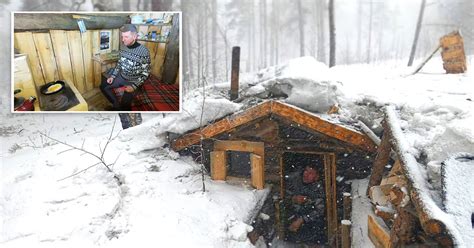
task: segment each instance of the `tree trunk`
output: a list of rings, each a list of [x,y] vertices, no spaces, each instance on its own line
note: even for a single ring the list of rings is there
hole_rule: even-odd
[[[426,0],[422,0],[418,18],[416,27],[414,40],[412,45],[409,59],[408,64],[408,66],[412,66],[416,51],[416,49],[420,32],[422,24],[425,6],[426,4]]]
[[[363,17],[362,9],[363,11],[362,4],[362,0],[358,0],[358,21],[357,44],[357,61],[361,62],[362,60],[361,49],[362,51],[362,15]]]
[[[280,19],[278,14],[280,10],[280,0],[273,0],[275,16],[274,22],[275,30],[274,34],[275,36],[275,47],[273,53],[274,51],[274,63],[275,65],[279,63],[279,30],[280,24],[279,19]]]
[[[298,18],[299,29],[300,47],[300,55],[301,57],[304,56],[305,52],[305,46],[304,27],[304,14],[303,12],[301,0],[297,0]]]
[[[267,67],[267,54],[268,34],[267,29],[268,31],[267,18],[267,5],[266,1],[268,0],[263,0],[263,11],[262,9],[263,15],[263,39],[262,43],[263,51],[263,66],[264,68]]]
[[[336,42],[335,37],[336,39],[335,29],[335,25],[334,6],[334,0],[329,0],[329,10],[328,8],[329,14],[329,25],[330,33],[329,31],[330,39],[330,56],[329,67],[331,67],[335,66],[336,62]]]
[[[319,62],[327,63],[326,58],[325,35],[326,31],[325,26],[326,28],[325,21],[325,15],[327,6],[325,1],[317,1],[318,5],[317,11],[318,15],[318,41],[317,39],[318,45],[318,55],[317,57]]]
[[[152,10],[157,11],[161,11],[172,10],[172,5],[173,1],[171,0],[152,0],[151,4],[152,6]]]
[[[217,24],[217,0],[213,0],[212,3],[212,35],[211,33],[212,39],[212,44],[211,42],[212,50],[212,76],[213,78],[212,81],[214,85],[216,83],[217,73],[216,62],[217,64],[217,47]]]
[[[367,56],[366,63],[370,63],[371,59],[371,48],[372,30],[373,12],[373,3],[374,2],[370,1],[369,22],[368,39],[367,52]]]
[[[123,10],[126,11],[130,11],[130,0],[122,0]]]

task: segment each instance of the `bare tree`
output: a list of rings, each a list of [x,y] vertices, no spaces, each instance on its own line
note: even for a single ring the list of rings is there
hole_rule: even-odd
[[[426,2],[426,0],[422,0],[419,13],[416,27],[414,40],[412,44],[410,55],[408,63],[408,66],[412,66],[415,55],[420,32],[422,24],[423,18]]]
[[[317,55],[318,61],[325,62],[326,64],[326,49],[325,42],[326,38],[325,34],[326,34],[325,16],[327,5],[326,6],[326,1],[323,1],[319,0],[321,1],[316,1],[317,6],[316,7],[317,11],[316,12],[318,16],[318,30],[317,34],[318,36],[317,40],[318,44]]]
[[[217,73],[216,63],[217,63],[217,12],[217,0],[213,0],[211,9],[212,13],[212,32],[211,36],[212,40],[211,47],[212,45],[212,81],[214,85],[216,83]]]
[[[304,15],[302,7],[302,3],[301,0],[297,0],[298,19],[299,29],[300,48],[300,56],[304,56],[305,54],[305,46],[304,27]]]
[[[336,62],[336,39],[335,26],[334,7],[334,0],[329,0],[329,6],[328,10],[329,14],[329,28],[330,48],[330,54],[329,67],[331,67],[335,66]]]
[[[159,11],[172,10],[172,6],[173,0],[152,0],[151,4],[152,10]]]

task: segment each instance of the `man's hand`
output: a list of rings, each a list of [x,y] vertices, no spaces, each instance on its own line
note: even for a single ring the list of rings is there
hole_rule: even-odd
[[[297,232],[300,228],[304,222],[303,218],[301,217],[299,217],[291,223],[288,229],[289,229],[289,231],[293,232]]]
[[[296,195],[292,197],[292,202],[298,204],[302,204],[306,202],[307,201],[307,197],[302,195]]]
[[[114,79],[114,77],[109,77],[108,79],[107,77],[107,82],[108,84],[112,84]]]
[[[125,86],[125,91],[129,93],[130,93],[134,92],[134,88],[131,86]]]

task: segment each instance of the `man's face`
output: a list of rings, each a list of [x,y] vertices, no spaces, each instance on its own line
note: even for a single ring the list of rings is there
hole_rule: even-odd
[[[303,173],[303,182],[306,183],[313,183],[319,179],[319,175],[317,171],[313,168],[309,167],[306,167]]]
[[[137,34],[129,31],[125,32],[122,32],[122,41],[124,45],[128,46],[133,45],[137,37]]]

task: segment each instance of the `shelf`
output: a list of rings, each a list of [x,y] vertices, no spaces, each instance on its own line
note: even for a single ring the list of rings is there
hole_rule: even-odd
[[[158,43],[168,43],[168,41],[162,41],[156,40],[142,39],[136,39],[139,41],[151,42]]]
[[[135,24],[131,23],[134,25],[141,26],[170,26],[173,24],[171,23],[165,23],[149,24],[144,23],[142,24]]]

